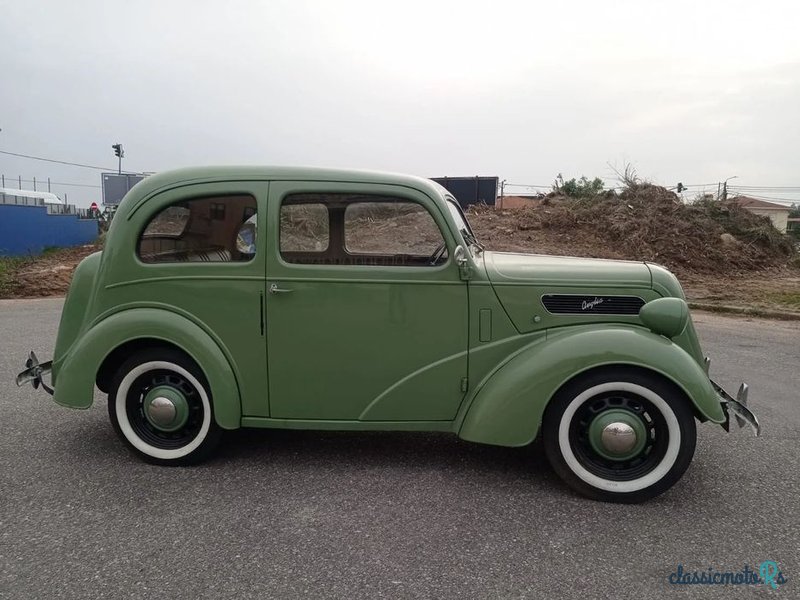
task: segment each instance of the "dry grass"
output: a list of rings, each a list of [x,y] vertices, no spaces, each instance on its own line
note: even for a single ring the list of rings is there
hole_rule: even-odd
[[[17,268],[24,259],[3,257],[4,258],[0,258],[0,298],[8,296],[13,292],[14,286],[14,274]]]
[[[800,291],[795,292],[772,292],[767,294],[767,299],[770,303],[782,306],[792,310],[800,311]]]

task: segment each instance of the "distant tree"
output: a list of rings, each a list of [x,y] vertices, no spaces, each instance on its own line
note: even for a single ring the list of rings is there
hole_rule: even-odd
[[[799,203],[792,203],[790,206],[790,210],[789,217],[792,218],[800,218],[800,205],[797,204]]]

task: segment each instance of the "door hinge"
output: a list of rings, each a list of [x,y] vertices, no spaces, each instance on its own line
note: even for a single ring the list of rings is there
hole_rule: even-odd
[[[463,392],[467,392],[469,387],[468,377],[463,377],[461,380],[461,391]]]

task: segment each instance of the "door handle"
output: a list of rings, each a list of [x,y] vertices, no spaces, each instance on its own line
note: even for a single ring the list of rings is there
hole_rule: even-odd
[[[269,293],[272,294],[285,293],[289,293],[294,291],[290,289],[280,288],[277,283],[272,283],[269,287]]]

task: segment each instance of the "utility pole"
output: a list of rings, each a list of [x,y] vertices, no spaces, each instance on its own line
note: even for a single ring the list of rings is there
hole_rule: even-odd
[[[121,161],[124,156],[124,151],[122,143],[117,143],[112,145],[112,149],[114,149],[115,154],[118,158],[118,174],[122,175],[121,174]]]
[[[728,178],[722,183],[722,187],[721,200],[726,202],[727,198],[727,182],[732,179],[739,177],[737,176],[733,176]]]

